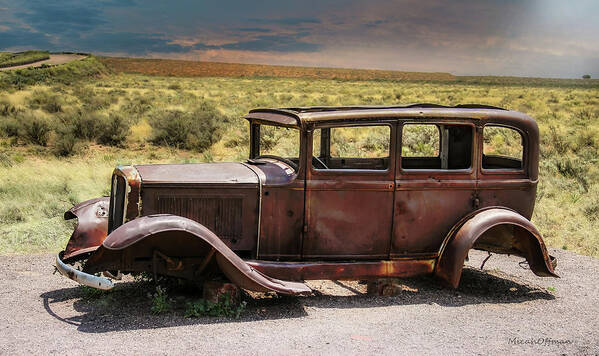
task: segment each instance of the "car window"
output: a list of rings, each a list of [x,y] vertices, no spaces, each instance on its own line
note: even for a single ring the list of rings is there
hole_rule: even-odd
[[[260,155],[271,155],[290,159],[297,160],[299,156],[300,139],[299,130],[292,128],[288,128],[277,126],[261,125],[260,132]]]
[[[459,170],[471,168],[472,154],[473,128],[471,125],[458,124],[411,124],[409,123],[402,126],[401,168],[405,170],[416,170],[420,169],[431,170]]]
[[[520,132],[514,129],[506,127],[488,125],[483,128],[483,154],[482,167],[485,169],[521,169],[524,150],[523,142],[523,138]]]
[[[338,127],[322,129],[316,129],[313,134],[313,156],[318,158],[313,163],[313,168],[317,170],[332,169],[353,169],[376,170],[387,170],[389,165],[391,127],[387,125],[379,125],[375,126],[364,126]]]
[[[437,125],[429,124],[408,124],[403,126],[402,137],[402,157],[438,157],[440,150],[440,133]]]

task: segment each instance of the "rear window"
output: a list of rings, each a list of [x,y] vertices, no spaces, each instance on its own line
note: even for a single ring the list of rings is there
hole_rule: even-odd
[[[523,168],[522,162],[524,151],[523,138],[520,132],[511,128],[500,126],[493,126],[489,125],[484,127],[483,132],[483,154],[482,167],[485,169],[509,169],[518,170]]]

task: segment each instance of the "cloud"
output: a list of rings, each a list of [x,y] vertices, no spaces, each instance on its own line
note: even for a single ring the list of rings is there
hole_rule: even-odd
[[[224,45],[220,47],[224,49],[238,50],[261,51],[288,52],[315,52],[321,49],[322,45],[303,41],[299,41],[297,36],[275,35],[270,35],[268,36],[259,36],[253,40],[238,42]]]
[[[320,44],[308,42],[299,39],[308,36],[308,32],[300,32],[300,33],[289,35],[261,35],[250,39],[216,45],[209,45],[201,42],[194,44],[193,49],[198,50],[214,50],[218,49],[229,50],[250,51],[269,52],[283,52],[287,53],[298,52],[317,52],[323,47]]]
[[[0,0],[0,49],[40,48],[54,50],[74,50],[131,55],[196,58],[205,60],[266,62],[276,64],[354,67],[427,71],[449,71],[459,74],[489,74],[579,76],[577,72],[588,72],[594,77],[599,76],[599,45],[596,39],[599,28],[599,3],[595,0],[578,0],[572,4],[558,0],[462,0],[450,2],[439,0],[373,0],[366,2],[355,0],[305,0],[301,2],[222,0],[218,2],[143,0],[35,0]]]
[[[266,33],[273,32],[273,30],[272,29],[253,27],[248,27],[246,28],[238,28],[234,29],[234,31],[243,32],[253,32]]]
[[[310,18],[288,17],[282,18],[255,18],[249,19],[250,22],[266,24],[291,25],[314,24],[320,24],[321,20],[317,18]]]
[[[191,47],[173,43],[159,34],[146,34],[122,32],[116,32],[112,33],[94,33],[85,37],[73,40],[79,50],[94,52],[114,52],[125,51],[132,54],[139,55],[153,52],[158,53],[179,53],[191,50]]]
[[[88,6],[77,3],[63,3],[59,4],[42,1],[38,2],[31,2],[28,9],[19,11],[15,15],[33,28],[41,32],[55,34],[71,32],[88,31],[108,22],[102,16],[102,10],[96,5]]]
[[[30,48],[34,48],[46,50],[55,50],[56,46],[51,43],[50,39],[46,35],[21,29],[7,29],[1,33],[0,40],[0,48],[5,49],[13,49],[18,50]]]

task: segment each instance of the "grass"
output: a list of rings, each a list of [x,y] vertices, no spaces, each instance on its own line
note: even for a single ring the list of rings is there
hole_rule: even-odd
[[[505,83],[497,78],[423,82],[410,81],[244,77],[165,77],[134,74],[113,74],[93,58],[75,62],[86,70],[61,69],[42,80],[28,72],[14,84],[0,73],[0,237],[0,254],[54,251],[63,248],[72,230],[72,223],[62,221],[62,213],[74,203],[108,193],[110,173],[115,165],[132,163],[238,161],[248,157],[248,124],[240,118],[252,108],[318,105],[365,105],[424,102],[454,105],[461,103],[478,103],[499,106],[524,112],[537,119],[541,133],[540,182],[533,221],[542,233],[548,245],[599,257],[599,87],[593,80],[577,81],[508,79]],[[191,113],[203,104],[214,107],[220,138],[210,146],[185,150],[170,144],[158,146],[152,145],[157,120],[166,112]],[[72,149],[63,157],[57,157],[62,132],[59,128],[65,116],[77,111],[76,120],[102,120],[115,115],[126,119],[130,126],[130,133],[120,147],[98,145],[94,132],[87,132],[80,126]],[[12,131],[10,123],[22,116],[43,118],[51,123],[52,131],[41,139],[47,146],[35,144]],[[287,141],[274,135],[272,144],[288,149]],[[378,145],[379,143],[364,140],[363,145]]]
[[[33,51],[28,51],[16,53],[0,52],[0,68],[16,66],[37,62],[43,60],[49,59],[49,52],[45,51],[31,50]]]
[[[81,60],[73,61],[63,65],[55,66],[42,66],[38,68],[31,67],[0,72],[0,90],[4,90],[11,91],[24,89],[28,86],[45,83],[62,84],[67,85],[87,79],[98,78],[110,71],[94,57],[90,56]]]

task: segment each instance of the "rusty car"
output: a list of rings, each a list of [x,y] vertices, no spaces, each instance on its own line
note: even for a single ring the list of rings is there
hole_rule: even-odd
[[[110,196],[93,199],[76,205],[64,214],[65,219],[79,219],[66,248],[55,258],[58,271],[81,284],[110,290],[119,274],[147,272],[157,276],[171,276],[201,283],[221,278],[247,290],[297,295],[312,292],[305,280],[368,280],[433,275],[449,288],[457,288],[470,249],[521,256],[535,275],[555,277],[556,259],[550,256],[538,229],[531,223],[538,181],[539,131],[535,120],[525,114],[491,106],[469,104],[457,105],[414,104],[410,105],[329,107],[300,107],[251,110],[245,117],[249,124],[249,158],[244,162],[137,165],[119,166],[113,171]]]

